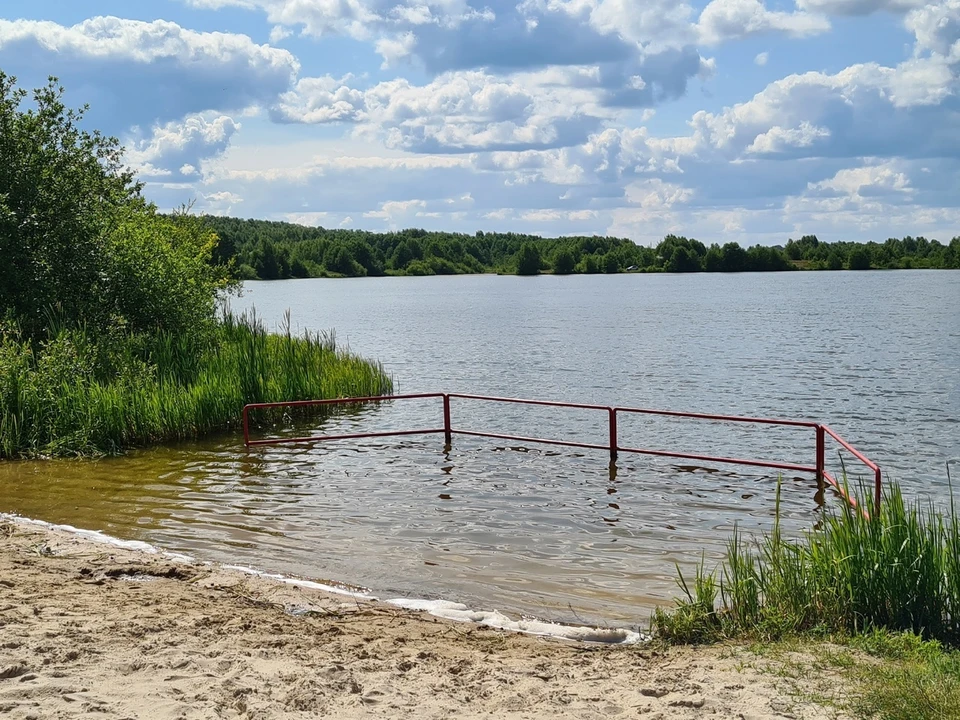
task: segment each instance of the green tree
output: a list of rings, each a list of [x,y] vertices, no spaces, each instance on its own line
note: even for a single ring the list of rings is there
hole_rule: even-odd
[[[185,209],[171,216],[161,216],[139,196],[140,186],[122,164],[122,149],[116,139],[78,129],[86,109],[69,110],[62,101],[63,89],[54,78],[33,93],[33,107],[20,109],[28,94],[16,87],[15,79],[0,72],[0,251],[5,261],[0,265],[0,312],[12,316],[29,339],[35,342],[45,336],[52,314],[60,327],[86,326],[92,338],[125,332],[148,335],[168,330],[188,342],[202,338],[213,325],[218,295],[230,286],[229,269],[215,262],[217,238],[200,219],[191,217]]]
[[[834,248],[830,250],[826,260],[826,269],[835,271],[843,269],[843,257],[841,253],[838,249]]]
[[[538,275],[540,271],[540,264],[541,262],[540,253],[536,245],[532,243],[525,243],[520,249],[517,260],[517,274],[527,276]]]
[[[713,244],[707,252],[704,257],[703,265],[706,272],[721,272],[723,259],[720,249],[716,244]]]
[[[569,249],[564,247],[559,250],[554,257],[553,268],[554,273],[560,275],[570,274],[574,272],[575,265],[575,261],[572,253]]]
[[[210,263],[218,238],[197,218],[182,212],[170,217],[158,215],[151,209],[137,210],[126,214],[106,240],[99,303],[112,319],[121,321],[131,332],[152,334],[165,331],[200,342],[213,325],[218,293],[229,286],[224,268]]]
[[[848,268],[851,270],[866,270],[870,269],[871,263],[870,253],[866,246],[860,244],[850,252],[848,259]]]
[[[723,245],[720,251],[721,257],[721,270],[724,272],[743,272],[749,270],[749,258],[747,252],[737,242],[730,242]]]
[[[64,321],[104,322],[100,299],[104,277],[108,238],[125,216],[123,211],[129,207],[145,207],[139,196],[140,186],[122,165],[122,149],[116,139],[79,129],[86,108],[68,110],[62,100],[64,90],[54,78],[33,93],[33,108],[20,109],[28,94],[16,86],[16,79],[0,71],[0,256],[0,308],[15,313],[27,334],[36,336],[42,331],[48,306],[58,302]]]
[[[666,266],[667,272],[682,273],[699,272],[701,269],[700,261],[694,251],[687,247],[679,246],[675,246],[668,260]]]

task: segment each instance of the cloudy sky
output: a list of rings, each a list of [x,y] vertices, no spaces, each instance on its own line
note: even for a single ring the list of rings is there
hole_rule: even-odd
[[[668,0],[138,0],[4,0],[0,13],[0,68],[30,88],[59,75],[73,104],[90,103],[89,122],[124,141],[129,164],[139,169],[149,198],[165,209],[193,199],[199,211],[373,230],[410,227],[464,231],[509,230],[547,234],[611,234],[650,244],[672,231],[710,242],[777,244],[810,232],[825,240],[876,239],[914,233],[945,240],[960,234],[960,0],[714,0],[685,3]]]

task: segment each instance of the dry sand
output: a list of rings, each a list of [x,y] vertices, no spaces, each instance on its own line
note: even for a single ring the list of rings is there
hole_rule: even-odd
[[[56,529],[0,519],[0,716],[15,718],[409,718],[829,718],[837,713],[790,695],[790,680],[776,675],[776,663],[736,647],[658,650],[648,646],[593,646],[510,633],[301,588],[211,565],[174,560],[160,554],[114,547]]]

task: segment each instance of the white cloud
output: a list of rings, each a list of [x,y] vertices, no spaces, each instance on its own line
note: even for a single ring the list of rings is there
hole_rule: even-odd
[[[667,210],[678,204],[684,204],[690,201],[693,196],[693,191],[689,188],[677,184],[664,182],[658,178],[629,184],[625,187],[627,201],[649,211]]]
[[[252,105],[272,103],[278,95],[289,87],[299,70],[299,63],[288,51],[257,44],[245,35],[197,32],[166,21],[145,22],[113,17],[96,17],[69,27],[46,21],[0,20],[0,66],[26,84],[44,82],[48,74],[58,75],[68,88],[82,87],[92,107],[91,117],[100,129],[117,133],[134,124],[148,125],[210,110],[235,111]]]
[[[795,128],[786,128],[776,125],[766,132],[757,135],[753,142],[746,148],[746,153],[757,154],[768,154],[781,152],[790,148],[809,148],[816,140],[829,137],[831,133],[828,129],[803,121]]]
[[[529,148],[573,145],[582,142],[590,130],[611,113],[601,107],[596,92],[572,88],[542,87],[526,83],[522,79],[498,77],[479,71],[445,73],[427,85],[417,86],[402,78],[381,83],[360,92],[331,77],[299,80],[296,89],[284,95],[272,114],[277,120],[313,123],[348,120],[362,122],[359,133],[382,138],[387,147],[422,152],[470,152],[481,149]]]
[[[830,22],[823,16],[804,12],[785,12],[768,10],[760,0],[712,0],[701,13],[698,24],[698,30],[701,41],[707,44],[715,44],[756,34],[774,31],[780,31],[795,36],[804,36],[825,32],[830,29]]]
[[[395,37],[383,38],[379,39],[376,43],[376,52],[383,57],[383,62],[380,69],[386,69],[398,65],[400,61],[409,57],[413,52],[417,44],[417,39],[413,32],[406,32]]]
[[[199,200],[194,208],[196,211],[211,215],[230,215],[234,210],[235,206],[243,202],[243,199],[237,194],[225,191],[206,194],[201,193]]]
[[[865,198],[894,193],[909,194],[913,192],[906,174],[900,170],[894,162],[840,170],[832,178],[808,185],[808,189],[816,194],[825,191],[827,195],[836,195],[861,201]]]
[[[872,63],[852,66],[832,75],[814,72],[788,76],[772,83],[750,100],[724,109],[721,113],[696,112],[691,122],[695,144],[687,150],[703,157],[704,153],[719,152],[728,157],[737,157],[743,152],[770,152],[775,148],[816,146],[822,154],[865,155],[943,153],[960,139],[960,128],[942,124],[943,114],[931,115],[927,108],[937,105],[952,93],[955,79],[941,58],[908,60],[893,69]]]
[[[272,28],[269,37],[271,43],[278,44],[292,35],[292,31],[282,26],[277,25]]]
[[[420,210],[426,207],[426,202],[422,200],[410,200],[406,201],[389,201],[381,203],[379,211],[370,211],[363,213],[363,217],[384,219],[394,221],[402,217],[410,215],[411,211]]]
[[[329,76],[300,79],[292,90],[281,95],[278,103],[271,111],[271,117],[280,122],[321,123],[355,121],[363,116],[364,93],[345,85],[353,78],[349,76],[337,80]]]
[[[927,5],[908,14],[905,20],[905,27],[916,35],[916,54],[928,52],[942,56],[952,63],[960,63],[960,0],[946,0],[939,3]]]
[[[153,127],[149,136],[134,136],[127,139],[125,160],[144,177],[161,177],[176,174],[186,177],[198,175],[198,169],[205,159],[218,156],[226,149],[233,135],[240,129],[240,125],[228,116],[206,117],[194,114],[179,122],[171,122]]]

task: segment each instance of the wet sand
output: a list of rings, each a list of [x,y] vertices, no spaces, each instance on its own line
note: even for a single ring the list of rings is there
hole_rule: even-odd
[[[526,718],[831,718],[837,712],[797,699],[769,661],[738,647],[660,649],[646,644],[608,646],[537,637],[442,619],[376,602],[295,586],[221,567],[169,557],[146,549],[120,548],[53,528],[0,518],[0,715],[20,720],[85,717],[154,719],[205,718]]]

